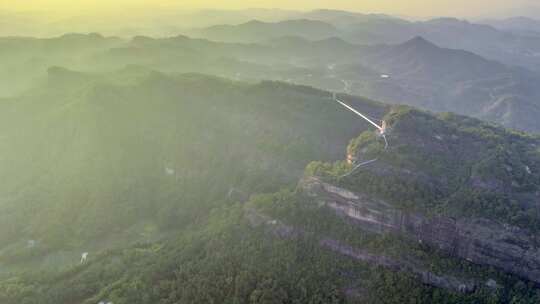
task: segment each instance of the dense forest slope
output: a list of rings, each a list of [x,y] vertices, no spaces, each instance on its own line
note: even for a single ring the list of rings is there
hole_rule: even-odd
[[[209,209],[231,198],[247,196],[251,193],[273,191],[299,178],[308,162],[314,159],[336,160],[344,157],[342,147],[351,138],[367,127],[333,102],[329,93],[313,89],[272,82],[250,85],[202,75],[187,75],[171,76],[139,68],[131,68],[108,74],[86,74],[51,67],[47,81],[42,87],[16,98],[2,100],[0,115],[1,174],[5,181],[0,186],[2,197],[0,204],[0,265],[13,265],[41,254],[63,250],[71,251],[66,264],[76,261],[80,252],[97,250],[120,238],[128,242],[159,236],[160,232],[172,228],[176,229],[205,217]],[[364,99],[350,97],[350,101],[376,116],[382,116],[387,106]],[[27,241],[37,242],[35,248],[27,248]],[[56,267],[58,263],[38,263]]]
[[[308,171],[329,179],[325,183],[315,177],[306,177],[301,186],[306,191],[340,213],[357,221],[362,228],[375,233],[395,233],[438,249],[473,263],[490,265],[540,283],[540,264],[537,239],[540,215],[539,196],[540,178],[539,171],[540,159],[538,138],[513,133],[454,115],[435,116],[405,108],[392,111],[387,117],[392,129],[388,138],[391,144],[389,149],[383,150],[380,143],[367,133],[354,140],[349,147],[349,159],[360,161],[378,157],[377,161],[340,178],[340,170],[345,170],[347,166],[339,163],[332,166],[318,163],[311,164]]]
[[[386,116],[386,121],[392,126],[387,140],[391,143],[389,149],[383,150],[384,144],[371,134],[365,133],[352,141],[348,148],[349,159],[360,161],[378,156],[378,161],[372,165],[339,180],[340,185],[350,185],[352,190],[374,186],[368,191],[379,194],[381,198],[401,207],[433,214],[445,214],[450,216],[475,215],[499,220],[536,231],[538,227],[538,192],[540,177],[539,138],[528,134],[512,132],[477,120],[447,113],[440,114],[436,116],[406,107],[397,107]],[[316,172],[329,166],[315,163],[309,166],[309,171]],[[333,165],[332,170],[344,169],[342,162]],[[415,204],[409,204],[408,196],[415,197]],[[422,197],[421,204],[417,197]]]
[[[138,69],[108,75],[99,86],[93,76],[53,68],[50,89],[56,77],[65,77],[82,86],[85,98],[73,104],[50,94],[49,106],[35,107],[43,98],[32,99],[32,93],[11,104],[12,114],[4,116],[22,118],[16,107],[32,104],[42,118],[64,115],[73,126],[58,122],[70,136],[48,134],[56,124],[33,126],[30,133],[20,128],[18,136],[36,136],[34,145],[27,153],[47,171],[45,179],[8,161],[15,176],[32,175],[40,193],[27,189],[3,203],[12,232],[2,238],[21,241],[2,250],[1,262],[39,266],[24,273],[13,268],[0,279],[0,300],[4,303],[96,303],[103,300],[118,303],[457,303],[536,303],[540,300],[536,235],[538,231],[538,195],[540,164],[540,139],[453,114],[435,115],[401,106],[390,109],[371,101],[341,96],[349,102],[387,120],[389,148],[351,114],[336,107],[326,92],[276,83],[248,85],[197,75],[170,76]],[[101,238],[126,239],[119,233],[140,222],[157,224],[158,237],[134,237],[130,243],[89,247]],[[63,260],[56,268],[40,267],[38,261],[52,258],[54,250],[90,250],[90,260],[80,265],[76,254]],[[71,151],[54,159],[45,157],[58,152],[38,148],[39,141],[67,140],[63,147]],[[351,172],[353,164],[342,160],[346,157],[352,163],[377,158],[375,162]],[[83,146],[100,148],[104,153],[74,153]],[[197,96],[190,88],[202,85],[213,88]],[[309,158],[331,161],[311,163],[299,177]],[[30,248],[23,240],[35,238],[38,244]],[[286,187],[275,194],[250,195]],[[197,117],[181,115],[186,106]],[[276,146],[259,146],[258,137]],[[183,137],[166,136],[171,128]],[[78,196],[70,195],[72,189],[84,189]],[[30,210],[40,215],[29,221]],[[91,98],[98,87],[101,98]],[[40,224],[22,227],[17,222]],[[88,117],[101,123],[89,125]],[[204,151],[222,151],[208,156]],[[230,116],[242,118],[223,122]],[[18,187],[14,182],[2,186]],[[197,122],[206,121],[206,129]]]

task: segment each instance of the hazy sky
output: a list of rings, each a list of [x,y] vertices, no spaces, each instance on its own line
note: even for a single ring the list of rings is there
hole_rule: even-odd
[[[0,9],[9,10],[53,10],[68,15],[85,12],[110,10],[123,11],[137,7],[148,9],[172,6],[183,8],[206,8],[237,9],[258,7],[303,10],[318,8],[344,9],[365,12],[377,12],[415,16],[484,16],[492,14],[499,14],[510,11],[518,11],[528,6],[540,4],[538,0],[0,0]]]

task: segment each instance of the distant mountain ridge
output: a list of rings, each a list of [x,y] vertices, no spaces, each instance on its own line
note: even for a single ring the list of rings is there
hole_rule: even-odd
[[[138,36],[130,40],[103,37],[95,35],[70,35],[58,38],[42,40],[38,39],[5,38],[0,40],[4,60],[0,60],[0,78],[4,79],[0,84],[8,87],[12,90],[18,87],[8,84],[17,82],[23,89],[45,77],[47,67],[63,62],[65,67],[96,72],[108,71],[132,65],[138,65],[169,73],[183,73],[198,72],[247,81],[257,81],[268,79],[308,85],[323,89],[360,95],[390,103],[408,104],[435,111],[449,111],[478,117],[516,129],[536,132],[540,130],[538,122],[540,90],[537,85],[540,77],[538,73],[521,68],[511,67],[466,51],[441,47],[422,37],[417,36],[403,43],[366,46],[353,44],[341,38],[331,37],[316,41],[296,36],[278,36],[260,43],[225,43],[202,39],[195,39],[182,35],[166,38],[157,38]],[[47,62],[40,59],[45,54],[48,58]]]
[[[431,79],[437,81],[443,81],[447,80],[460,81],[474,80],[487,75],[505,72],[509,70],[506,66],[494,61],[490,61],[470,52],[465,51],[440,48],[422,37],[418,36],[410,40],[396,46],[385,48],[381,48],[372,53],[371,61],[375,56],[377,63],[373,65],[378,67],[383,71],[393,71],[400,74],[426,79]]]
[[[250,42],[259,42],[270,39],[286,36],[298,36],[313,40],[329,38],[338,34],[338,30],[332,25],[324,22],[305,19],[300,19],[296,20],[287,20],[274,23],[270,23],[254,20],[238,25],[217,25],[203,29],[193,30],[188,34],[198,37],[219,41]]]
[[[517,34],[528,35],[535,36],[536,37],[540,36],[540,20],[522,16],[517,16],[519,17],[515,17],[504,19],[491,19],[483,20],[482,22],[490,25],[501,30],[513,32]]]
[[[540,71],[540,63],[534,54],[540,53],[540,37],[526,36],[485,24],[471,22],[454,18],[438,18],[426,21],[413,22],[385,15],[368,15],[337,11],[320,10],[298,15],[302,18],[322,21],[337,28],[333,31],[320,25],[305,23],[304,31],[296,31],[296,35],[312,40],[321,39],[329,35],[337,36],[355,44],[379,44],[384,43],[395,44],[404,42],[418,36],[422,36],[442,47],[467,50],[478,54],[489,59],[496,60],[509,65],[516,65]],[[191,35],[230,42],[259,42],[264,39],[275,38],[283,21],[276,22],[265,22],[265,27],[260,27],[260,23],[246,24],[239,26],[223,25],[187,32]],[[291,29],[291,33],[281,35],[290,35],[295,31]]]
[[[470,52],[440,48],[422,38],[415,38],[403,44],[376,49],[369,54],[363,62],[364,65],[392,76],[396,82],[410,88],[417,87],[419,93],[424,95],[423,101],[406,100],[405,103],[439,111],[450,111],[474,116],[501,123],[509,127],[535,131],[535,116],[540,115],[540,104],[536,101],[540,95],[540,91],[536,85],[540,80],[540,75],[520,68],[512,68],[494,61],[487,60]],[[400,100],[397,95],[392,100]],[[516,127],[519,123],[523,127]],[[385,93],[383,88],[381,94]]]

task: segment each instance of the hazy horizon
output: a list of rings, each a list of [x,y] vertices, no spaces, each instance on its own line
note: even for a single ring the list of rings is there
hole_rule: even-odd
[[[0,295],[0,304],[305,304],[540,304],[540,30],[540,0],[296,0],[0,0]]]
[[[523,15],[536,15],[539,11],[538,2],[531,0],[519,0],[510,2],[503,0],[482,1],[448,0],[421,0],[401,1],[397,2],[392,0],[367,0],[363,1],[343,0],[333,1],[331,5],[326,1],[319,0],[315,1],[302,0],[298,1],[271,1],[267,0],[245,1],[227,0],[216,4],[212,1],[187,1],[161,0],[157,1],[137,0],[121,0],[112,2],[103,0],[81,0],[77,1],[59,0],[25,0],[14,3],[0,2],[0,11],[11,13],[31,13],[45,18],[50,17],[65,19],[69,18],[92,15],[99,17],[106,15],[117,15],[124,18],[126,10],[133,12],[143,12],[149,15],[163,11],[174,10],[181,11],[215,9],[220,10],[271,9],[302,11],[320,9],[343,10],[365,13],[373,13],[427,18],[441,16],[467,18],[505,17]]]

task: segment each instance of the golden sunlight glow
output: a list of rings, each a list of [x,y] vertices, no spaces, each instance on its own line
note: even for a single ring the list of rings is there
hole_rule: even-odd
[[[186,9],[205,8],[228,9],[259,8],[273,8],[303,10],[322,8],[351,10],[363,12],[374,12],[423,16],[446,15],[481,15],[490,11],[502,10],[506,7],[530,4],[532,0],[477,0],[473,1],[467,0],[293,0],[192,0],[68,0],[0,0],[0,9],[7,10],[14,10],[53,11],[69,14],[103,11],[112,11],[121,12],[122,10],[139,8],[145,9],[181,8]]]

